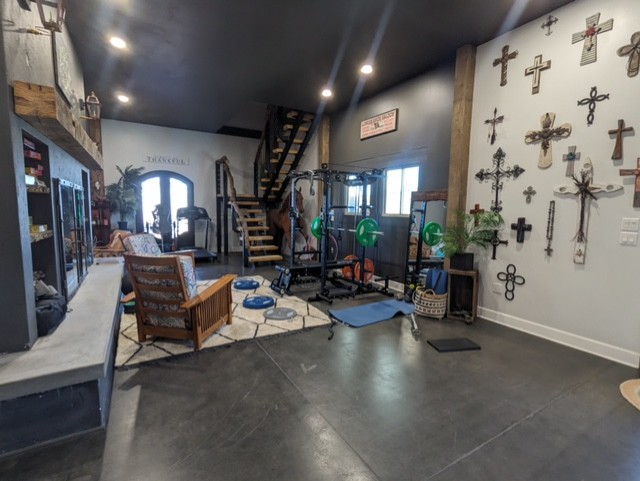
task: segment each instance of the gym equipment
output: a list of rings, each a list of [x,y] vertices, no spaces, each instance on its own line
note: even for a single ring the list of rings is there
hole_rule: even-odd
[[[428,340],[427,342],[439,352],[451,352],[475,350],[481,350],[481,346],[467,338],[449,338],[451,339],[446,339]]]
[[[342,231],[355,233],[357,242],[366,247],[372,247],[376,245],[379,236],[385,235],[381,230],[380,232],[378,222],[371,218],[365,218],[360,221],[355,229],[352,229],[330,226],[326,228],[330,230]],[[322,227],[322,218],[319,216],[312,221],[311,227],[311,231],[314,236],[319,239],[322,237],[323,228]]]
[[[422,236],[423,240],[428,246],[432,247],[436,245],[442,241],[443,232],[441,226],[435,222],[431,221],[426,223],[422,231]]]
[[[322,220],[320,216],[319,216],[315,218],[314,218],[311,224],[311,225],[310,229],[312,234],[316,239],[320,239],[322,236]]]
[[[342,272],[343,277],[348,280],[352,280],[353,278],[358,279],[361,277],[360,268],[361,270],[361,265],[359,261],[357,256],[353,255],[349,255],[345,257],[345,261],[357,261],[354,266],[349,266],[343,267]],[[373,277],[375,269],[375,266],[372,260],[368,258],[365,258],[365,267],[364,282],[370,282]]]
[[[263,315],[266,319],[278,321],[286,321],[291,320],[297,316],[297,312],[293,309],[284,307],[274,307],[266,310]]]
[[[217,258],[217,254],[213,253],[208,250],[209,236],[209,232],[211,223],[211,219],[204,207],[190,206],[186,207],[178,208],[176,212],[176,247],[178,252],[193,252],[195,261],[209,261],[214,262]],[[188,220],[191,226],[195,226],[195,221],[203,221],[206,223],[205,228],[205,235],[204,246],[200,247],[195,246],[195,233],[193,237],[194,246],[185,247],[180,245],[180,235],[177,226],[179,226],[181,220]]]
[[[387,300],[379,302],[337,310],[330,309],[328,312],[332,322],[331,329],[338,321],[355,328],[362,327],[391,319],[400,314],[411,317],[412,333],[417,337],[420,333],[415,320],[415,307],[413,304],[398,300]]]
[[[253,290],[259,287],[260,283],[259,282],[252,279],[239,279],[233,283],[233,288],[237,289],[238,290]]]
[[[248,296],[243,302],[243,307],[250,309],[264,309],[269,308],[275,305],[275,301],[272,297],[266,296]]]

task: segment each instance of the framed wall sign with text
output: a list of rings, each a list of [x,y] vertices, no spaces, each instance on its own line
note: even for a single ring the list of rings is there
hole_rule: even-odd
[[[360,133],[360,140],[362,140],[397,130],[398,114],[398,109],[394,109],[368,119],[361,122]]]

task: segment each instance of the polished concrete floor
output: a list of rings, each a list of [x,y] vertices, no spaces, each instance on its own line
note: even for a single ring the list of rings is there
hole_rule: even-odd
[[[262,480],[329,481],[346,480],[603,481],[640,479],[640,413],[620,396],[618,388],[621,381],[638,376],[636,370],[481,320],[470,326],[456,321],[420,319],[421,339],[413,339],[408,321],[397,319],[361,329],[337,328],[335,338],[329,342],[324,328],[287,336],[236,345],[176,360],[116,373],[110,422],[108,429],[0,461],[0,480],[88,481],[93,480]],[[482,346],[481,351],[440,354],[427,344],[427,338],[468,337]],[[215,277],[226,271],[239,272],[237,259],[198,269],[201,277]],[[269,268],[251,272],[268,275]]]

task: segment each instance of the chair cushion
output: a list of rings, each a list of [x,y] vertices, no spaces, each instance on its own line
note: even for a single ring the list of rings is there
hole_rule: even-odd
[[[146,233],[142,233],[128,236],[122,240],[128,253],[136,255],[141,255],[154,256],[161,255],[161,251],[154,236]]]

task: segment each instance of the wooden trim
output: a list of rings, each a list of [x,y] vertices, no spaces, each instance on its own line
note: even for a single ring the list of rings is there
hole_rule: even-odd
[[[448,191],[445,189],[441,189],[437,190],[423,191],[418,191],[412,192],[411,197],[411,202],[418,202],[441,201],[447,201],[448,197]],[[403,215],[403,217],[407,217],[407,215]]]

